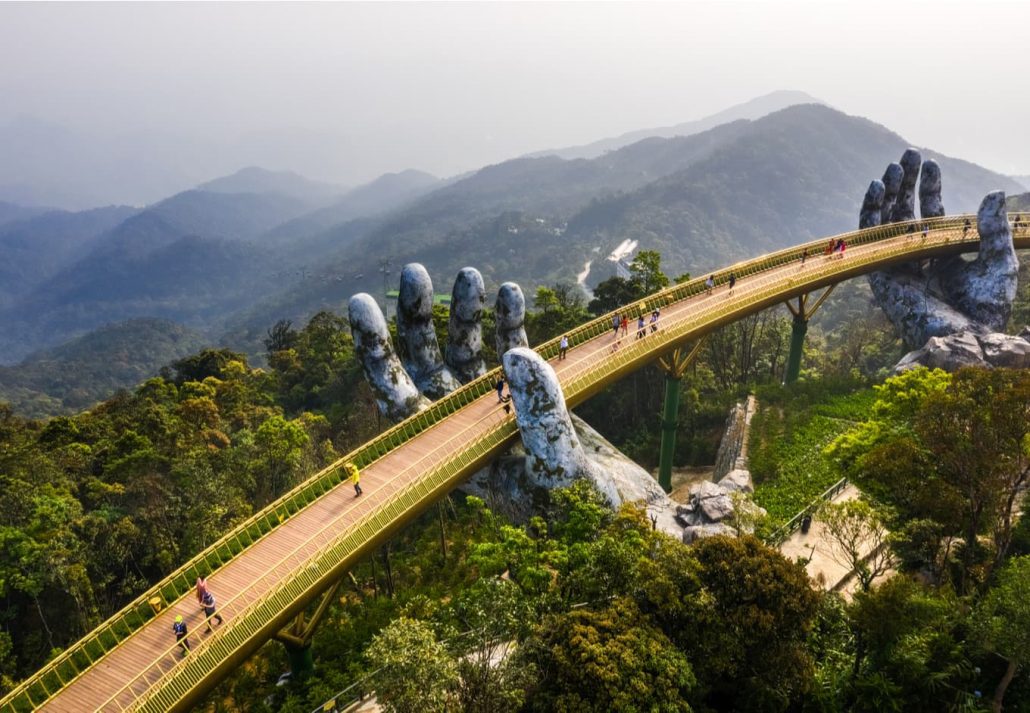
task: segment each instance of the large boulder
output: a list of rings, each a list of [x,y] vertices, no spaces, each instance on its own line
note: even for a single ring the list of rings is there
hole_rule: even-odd
[[[921,366],[929,368],[938,368],[951,372],[963,367],[990,368],[994,367],[1011,368],[1030,368],[1030,341],[1022,337],[996,333],[977,334],[968,330],[943,337],[930,338],[924,347],[909,353],[895,366],[894,373],[900,373]]]
[[[941,337],[933,337],[928,340],[925,346],[906,355],[894,368],[895,373],[901,373],[917,367],[938,368],[951,372],[963,367],[990,368],[974,333],[968,331],[964,331]]]
[[[738,468],[730,472],[718,482],[719,486],[728,491],[735,491],[750,494],[754,492],[754,488],[750,471],[745,469]]]
[[[1030,339],[1022,336],[1013,336],[996,333],[992,333],[977,337],[986,361],[996,367],[1024,369],[1030,367]]]

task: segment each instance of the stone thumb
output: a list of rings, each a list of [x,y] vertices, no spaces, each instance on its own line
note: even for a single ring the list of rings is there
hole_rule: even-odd
[[[523,443],[527,451],[526,468],[529,475],[540,482],[550,482],[553,487],[565,486],[588,473],[589,466],[587,458],[574,429],[557,376],[549,364],[533,351],[524,347],[514,347],[503,355],[503,363]]]

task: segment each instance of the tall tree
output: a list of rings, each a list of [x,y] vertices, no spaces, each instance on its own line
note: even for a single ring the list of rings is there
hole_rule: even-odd
[[[1030,664],[1030,556],[1016,557],[1000,572],[996,586],[991,589],[980,603],[974,616],[980,641],[986,650],[1003,658],[1006,662],[1005,672],[995,688],[991,706],[995,713],[1001,713],[1006,691],[1020,668]]]

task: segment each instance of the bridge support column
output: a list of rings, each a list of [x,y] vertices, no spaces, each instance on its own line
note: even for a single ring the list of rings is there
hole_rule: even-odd
[[[314,670],[312,647],[310,642],[305,645],[299,646],[292,644],[284,643],[284,647],[288,658],[291,674],[291,680],[296,681],[302,679],[312,674]]]
[[[680,349],[674,350],[667,358],[663,357],[658,360],[659,367],[666,372],[664,405],[662,419],[662,429],[658,475],[658,482],[667,494],[672,491],[671,473],[678,426],[678,414],[681,379],[687,368],[694,362],[707,338],[703,336],[687,354]]]
[[[312,644],[313,635],[323,619],[343,580],[339,580],[324,593],[315,611],[310,618],[306,618],[304,610],[298,613],[293,622],[289,627],[277,633],[274,638],[284,645],[289,662],[292,680],[296,681],[309,675],[314,671]]]
[[[793,315],[790,349],[785,371],[784,383],[795,383],[799,377],[808,322],[834,289],[835,285],[828,286],[811,306],[807,305],[811,293],[807,293],[798,297],[796,305],[790,300],[784,302]]]

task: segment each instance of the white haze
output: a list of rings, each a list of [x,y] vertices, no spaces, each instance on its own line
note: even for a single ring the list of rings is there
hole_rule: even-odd
[[[689,121],[776,89],[799,89],[849,113],[868,116],[916,143],[1011,174],[1030,174],[1030,154],[1024,139],[1030,122],[1030,93],[1024,84],[1030,62],[1022,39],[1030,29],[1030,2],[821,2],[486,4],[0,3],[0,141],[0,161],[19,166],[19,176],[0,175],[0,185],[28,184],[61,170],[87,184],[70,202],[144,202],[250,164],[296,171],[313,178],[352,185],[388,171],[417,168],[445,177],[540,149],[579,144],[637,129]]]

